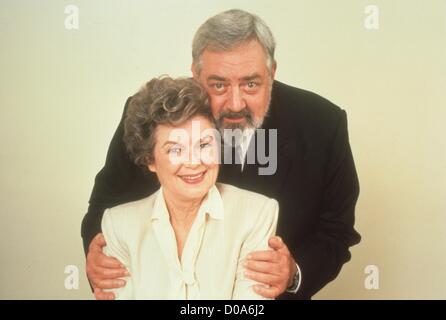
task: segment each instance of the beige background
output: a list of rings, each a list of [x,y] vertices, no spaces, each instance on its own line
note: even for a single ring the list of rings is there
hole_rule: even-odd
[[[340,276],[315,297],[325,299],[347,299],[446,298],[446,222],[445,209],[446,173],[445,112],[446,92],[446,0],[342,1],[200,1],[110,1],[49,1],[0,0],[0,142],[0,266],[0,298],[43,299],[91,299],[85,273],[80,234],[80,222],[85,212],[95,175],[104,163],[107,148],[121,115],[126,97],[135,92],[144,81],[164,73],[175,76],[190,75],[191,41],[195,30],[208,16],[235,7],[249,10],[260,15],[270,26],[277,40],[278,79],[292,85],[315,91],[344,108],[348,113],[351,142],[361,183],[361,193],[357,208],[357,228],[363,237],[362,243],[352,249],[353,259],[343,269]],[[372,31],[364,29],[364,7],[369,4],[379,5],[380,13],[380,29]],[[78,265],[80,278],[79,290],[65,290],[65,265]],[[71,3],[79,7],[79,30],[66,30],[64,8]],[[366,265],[379,266],[379,290],[365,290]]]

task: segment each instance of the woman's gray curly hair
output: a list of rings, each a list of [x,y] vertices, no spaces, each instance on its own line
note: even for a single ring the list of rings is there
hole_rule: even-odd
[[[167,76],[163,76],[149,81],[132,97],[127,110],[124,125],[124,143],[131,159],[138,165],[145,167],[155,159],[153,153],[156,141],[155,132],[156,127],[161,124],[176,126],[180,125],[195,116],[202,116],[208,119],[211,123],[215,125],[207,95],[203,88],[192,78],[180,78],[174,79]]]

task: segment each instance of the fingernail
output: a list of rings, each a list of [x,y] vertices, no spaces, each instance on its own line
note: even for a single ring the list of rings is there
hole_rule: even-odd
[[[128,270],[125,270],[124,274],[127,276],[131,275],[130,274]]]
[[[244,267],[247,267],[248,266],[248,262],[246,261],[244,261],[243,264]]]
[[[278,236],[277,237],[280,242],[283,242],[282,238]]]
[[[123,280],[119,280],[121,281],[118,281],[119,286],[121,286],[121,287],[125,285],[125,281]]]
[[[247,257],[248,261],[250,259],[252,259],[252,255],[248,255]]]

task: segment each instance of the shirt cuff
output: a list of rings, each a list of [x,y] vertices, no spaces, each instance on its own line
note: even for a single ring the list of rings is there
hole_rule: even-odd
[[[295,275],[294,278],[293,284],[289,287],[287,288],[286,292],[296,294],[298,291],[301,285],[301,279],[302,279],[301,275],[301,271],[299,265],[296,263],[297,270]]]

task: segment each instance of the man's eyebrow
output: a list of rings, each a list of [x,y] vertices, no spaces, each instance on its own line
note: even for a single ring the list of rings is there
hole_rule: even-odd
[[[261,78],[261,77],[258,73],[254,73],[254,74],[247,76],[241,78],[241,80],[248,81],[256,80]]]
[[[221,81],[226,81],[227,79],[223,77],[216,75],[211,75],[207,77],[207,78],[208,81],[212,80]]]

